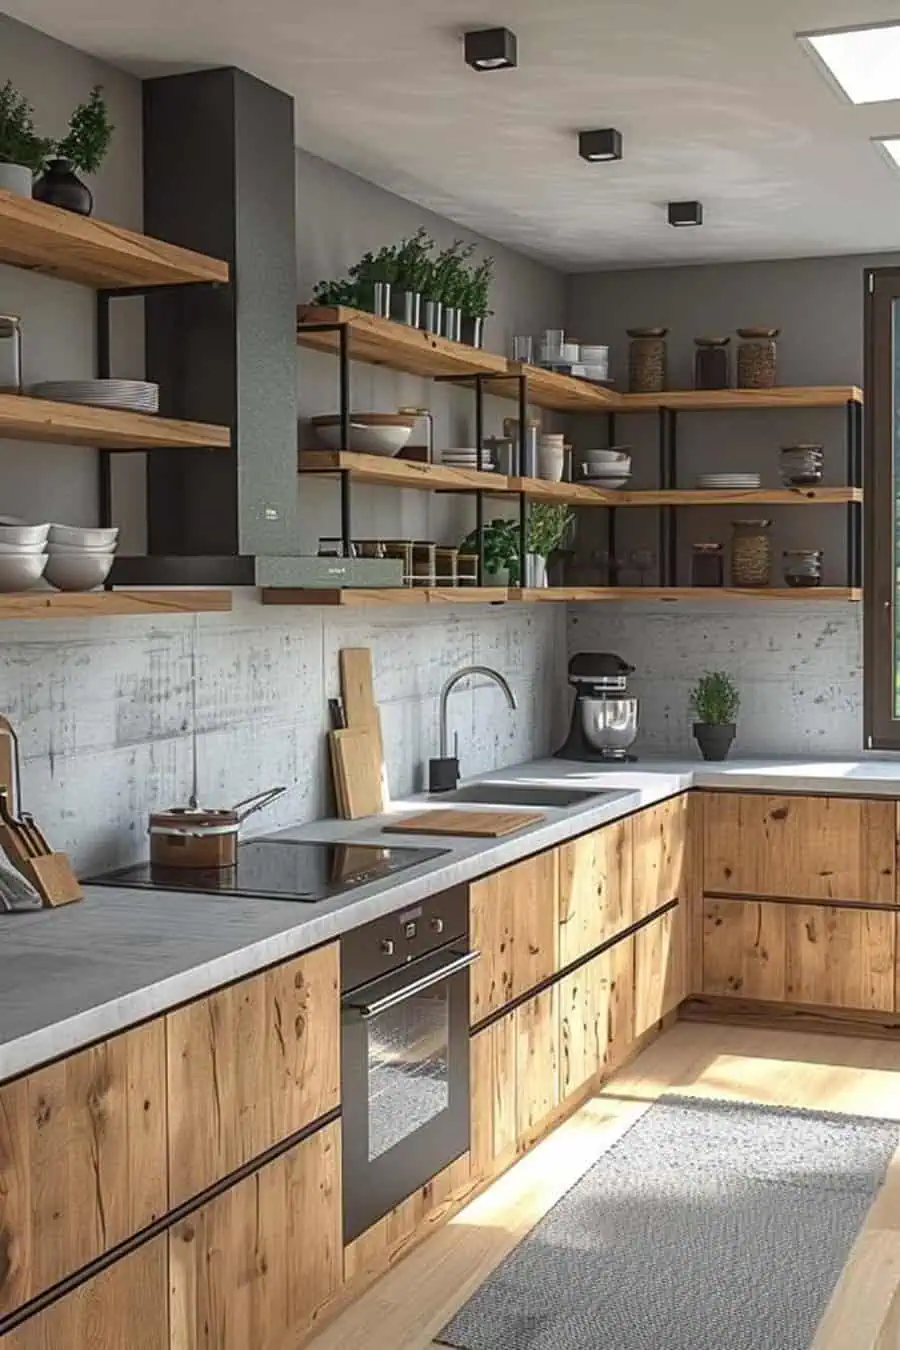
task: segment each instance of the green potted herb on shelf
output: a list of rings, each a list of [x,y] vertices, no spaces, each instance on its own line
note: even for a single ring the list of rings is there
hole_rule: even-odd
[[[518,524],[514,521],[502,518],[495,518],[484,525],[484,583],[491,586],[507,586],[518,560]],[[477,531],[472,531],[460,544],[460,553],[466,555],[478,555],[478,540]]]
[[[37,136],[34,123],[34,109],[8,79],[0,90],[0,189],[28,198],[32,196],[33,175],[40,170],[46,156],[52,149],[52,142]]]
[[[359,307],[359,288],[354,281],[347,279],[342,280],[324,281],[318,282],[312,293],[311,304],[320,307]]]
[[[494,259],[488,256],[476,267],[469,270],[465,283],[461,299],[462,322],[461,329],[462,341],[476,348],[482,348],[484,341],[484,325],[487,318],[492,312],[489,306],[489,297],[494,268]]]
[[[710,761],[720,761],[727,758],[736,733],[736,719],[740,705],[740,696],[736,684],[726,672],[705,672],[690,693],[690,708],[694,718],[693,733],[704,759]]]
[[[392,285],[397,275],[397,256],[398,250],[396,246],[384,246],[376,253],[368,252],[349,270],[350,276],[357,284],[361,305],[379,317],[390,317]]]
[[[574,518],[573,514],[566,505],[537,502],[530,505],[526,529],[526,553],[524,575],[524,585],[528,588],[543,588],[548,585],[547,566],[550,555],[562,546]]]
[[[108,151],[114,129],[100,85],[95,85],[87,101],[77,106],[71,117],[66,135],[60,140],[51,144],[50,155],[43,173],[34,183],[33,195],[37,200],[86,216],[91,215],[93,208],[93,194],[77,175],[75,169],[92,175],[98,171]]]
[[[402,240],[396,251],[396,268],[391,301],[391,317],[412,327],[418,328],[421,320],[421,298],[424,285],[428,279],[430,255],[434,245],[423,226],[419,228],[414,235]]]
[[[423,285],[424,311],[423,328],[434,335],[447,335],[447,325],[444,320],[444,308],[453,308],[453,300],[460,270],[460,259],[465,248],[464,241],[457,239],[430,261]],[[455,326],[451,318],[450,327]]]

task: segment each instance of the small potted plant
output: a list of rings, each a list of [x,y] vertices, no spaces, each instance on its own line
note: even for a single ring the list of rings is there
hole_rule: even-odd
[[[311,303],[316,306],[326,308],[343,306],[353,308],[359,307],[359,291],[355,282],[348,279],[326,281],[318,282],[312,293]]]
[[[548,585],[547,566],[550,555],[561,546],[574,518],[572,513],[565,505],[538,502],[532,504],[529,511],[526,530],[525,587],[530,588],[543,588]]]
[[[465,285],[461,302],[462,317],[461,334],[462,341],[476,348],[484,347],[484,322],[492,312],[489,306],[489,296],[494,268],[494,259],[488,256],[476,267],[470,270]]]
[[[429,256],[434,246],[424,227],[420,227],[414,235],[401,241],[396,253],[396,269],[391,302],[391,317],[416,329],[420,326],[422,289],[429,276]]]
[[[466,291],[469,275],[469,270],[466,264],[474,252],[475,246],[472,244],[461,247],[448,271],[443,288],[443,333],[446,338],[460,342],[462,334],[462,304]]]
[[[33,195],[37,200],[89,217],[93,209],[93,194],[77,175],[75,170],[90,174],[97,172],[106,156],[114,130],[102,92],[102,86],[96,85],[92,90],[88,100],[77,106],[71,117],[66,135],[60,140],[52,144],[44,171],[34,184]]]
[[[33,175],[40,170],[46,156],[52,148],[52,143],[38,136],[35,130],[33,108],[9,80],[0,89],[0,188],[18,195],[30,198],[32,194]]]
[[[461,256],[465,246],[462,240],[457,239],[430,261],[423,284],[424,310],[423,326],[426,331],[435,335],[447,335],[447,325],[444,320],[444,308],[453,308],[453,297],[457,283]],[[455,318],[451,317],[449,325],[452,330],[455,326]]]
[[[740,704],[740,696],[736,684],[726,672],[706,672],[699,680],[690,694],[690,707],[694,718],[693,733],[705,760],[720,761],[727,758],[736,733],[736,719]]]
[[[515,521],[502,518],[495,518],[484,525],[484,579],[487,586],[507,586],[518,559],[518,527]],[[472,531],[460,545],[460,554],[478,555],[478,540],[477,531]]]
[[[367,252],[359,262],[349,269],[351,277],[357,285],[361,305],[379,317],[390,317],[392,285],[397,273],[397,246],[384,246],[377,253]]]

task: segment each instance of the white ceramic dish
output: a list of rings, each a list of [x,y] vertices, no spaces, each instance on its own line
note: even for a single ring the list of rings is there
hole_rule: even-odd
[[[51,540],[46,546],[47,553],[51,556],[64,556],[93,557],[114,556],[116,549],[116,545],[97,547],[85,547],[74,545],[56,543]]]
[[[312,422],[316,435],[326,448],[338,451],[344,448],[356,453],[372,454],[383,457],[393,457],[408,443],[414,428],[415,418],[384,414],[351,414],[349,446],[342,446],[340,416],[334,415],[314,418]]]
[[[629,481],[630,475],[623,475],[621,476],[586,477],[582,480],[586,485],[609,490],[617,489],[625,485]]]
[[[27,544],[10,543],[0,540],[0,555],[38,555],[42,554],[46,551],[46,547],[43,543]]]
[[[49,559],[45,553],[0,554],[0,592],[9,593],[31,589],[38,581],[44,572]]]
[[[583,457],[585,463],[617,465],[632,461],[630,453],[610,450],[591,450],[586,452]]]
[[[49,529],[49,540],[51,544],[60,544],[74,546],[84,550],[114,548],[119,532],[118,527],[98,528],[89,528],[75,527],[59,524],[50,524]]]
[[[25,524],[1,524],[0,529],[0,542],[16,546],[31,546],[36,544],[43,546],[47,539],[50,527],[48,524],[29,525]]]
[[[47,557],[46,562],[45,579],[57,589],[64,591],[89,591],[97,588],[105,581],[113,565],[114,557],[111,553],[82,553],[78,555],[53,554]]]

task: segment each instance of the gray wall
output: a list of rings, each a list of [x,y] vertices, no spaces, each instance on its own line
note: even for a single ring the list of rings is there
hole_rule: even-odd
[[[447,673],[463,664],[485,662],[508,674],[520,699],[520,711],[511,713],[493,686],[454,693],[452,712],[468,774],[545,753],[558,739],[566,626],[562,607],[479,606],[410,615],[393,607],[381,613],[262,609],[253,593],[238,593],[234,615],[201,615],[196,621],[199,675],[198,714],[202,796],[214,805],[280,781],[292,791],[273,811],[252,821],[257,831],[330,812],[324,746],[326,698],[337,691],[337,651],[344,645],[371,645],[383,718],[391,787],[398,796],[421,784],[422,764],[436,751],[438,695]],[[0,708],[21,732],[25,799],[57,847],[66,848],[84,872],[145,855],[147,811],[185,800],[190,787],[189,670],[194,620],[3,623],[0,647]],[[140,227],[140,83],[0,16],[0,83],[9,75],[35,103],[43,126],[59,126],[95,81],[104,83],[117,127],[113,151],[95,185],[98,217]],[[298,157],[298,295],[306,298],[311,283],[424,221],[443,242],[453,237],[452,226],[302,153]],[[23,314],[28,380],[92,374],[95,351],[93,294],[87,289],[0,268],[0,309]],[[88,524],[96,521],[96,462],[91,450],[0,444],[4,512]],[[562,315],[565,282],[554,273],[492,246],[498,265],[496,339],[514,327],[553,325]],[[356,367],[356,407],[395,408],[399,402],[434,402],[444,443],[471,437],[471,397]],[[438,505],[432,525],[425,495],[384,492],[357,498],[362,529],[428,537],[442,529],[456,539],[471,527],[471,505]],[[127,550],[142,548],[143,456],[119,456],[115,507]],[[302,407],[309,415],[336,407],[335,362],[323,356],[300,355],[297,368]],[[119,374],[142,374],[140,306],[131,305],[113,345]],[[313,488],[306,542],[313,551],[319,534],[337,529],[337,502],[332,488]]]
[[[655,611],[641,604],[611,611],[572,611],[569,642],[577,648],[610,645],[639,668],[635,683],[644,700],[643,723],[647,739],[668,750],[690,746],[686,699],[690,682],[706,668],[725,668],[736,674],[744,693],[740,748],[745,752],[851,753],[861,749],[861,606],[803,603],[667,605]],[[572,334],[611,342],[614,377],[627,388],[627,327],[668,325],[671,387],[692,387],[693,337],[734,333],[738,326],[765,324],[780,327],[779,382],[790,386],[863,383],[863,268],[898,263],[897,254],[684,268],[664,268],[569,277],[567,324]],[[759,469],[766,485],[778,485],[778,447],[794,442],[821,441],[826,449],[826,483],[845,483],[844,418],[841,410],[680,415],[678,426],[679,486],[692,487],[697,471]],[[679,514],[680,580],[688,584],[690,542],[704,540],[730,541],[732,518],[763,515],[773,518],[776,567],[784,547],[824,547],[827,583],[845,583],[845,515],[843,508],[795,509],[783,507],[740,511],[730,508],[682,510]],[[620,418],[617,440],[633,445],[635,486],[652,487],[658,483],[655,417]],[[637,583],[633,554],[642,548],[657,551],[657,512],[620,512],[618,553],[626,568],[621,580]],[[581,528],[582,562],[595,566],[606,540]],[[575,440],[583,449],[597,432],[580,418]]]

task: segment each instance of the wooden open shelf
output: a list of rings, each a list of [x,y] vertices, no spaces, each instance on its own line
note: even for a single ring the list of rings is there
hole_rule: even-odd
[[[480,490],[505,495],[509,490],[509,480],[504,476],[494,473],[452,468],[448,466],[349,452],[337,452],[317,450],[301,450],[299,454],[299,469],[305,473],[330,473],[348,471],[352,482],[373,484],[428,491],[473,491]]]
[[[750,390],[732,389],[712,391],[682,390],[651,394],[629,394],[619,396],[615,411],[627,413],[654,411],[665,409],[677,411],[722,411],[756,409],[801,408],[825,408],[844,407],[848,402],[863,403],[862,389],[852,386],[796,387],[778,387],[768,390]]]
[[[510,597],[507,588],[467,587],[418,587],[333,589],[263,588],[262,593],[262,604],[278,606],[377,606],[392,605],[407,606],[503,603]]]
[[[16,394],[0,394],[0,438],[87,446],[109,450],[146,450],[164,448],[195,448],[228,449],[231,440],[230,429],[223,426],[177,420],[143,414],[44,400]]]
[[[228,263],[93,218],[81,216],[0,189],[0,262],[98,288],[169,285],[202,282],[228,283],[229,277]]]
[[[319,323],[345,323],[349,325],[350,356],[355,360],[429,378],[447,375],[506,374],[508,363],[502,356],[428,334],[405,325],[352,308],[299,306],[297,340],[299,345],[334,354],[338,351],[339,337],[337,332],[310,332],[303,325]]]
[[[840,505],[863,501],[863,489],[854,487],[766,488],[733,491],[692,489],[652,490],[604,490],[583,484],[554,483],[533,479],[508,479],[510,490],[524,492],[532,500],[587,506],[650,507],[785,505],[793,506]]]
[[[561,412],[583,413],[596,412],[601,413],[617,411],[623,397],[612,389],[564,374],[551,371],[540,367],[508,362],[507,367],[511,376],[517,376],[523,373],[528,377],[528,405]],[[517,386],[511,385],[506,392],[509,397],[518,397]],[[496,392],[502,392],[499,385]]]
[[[862,588],[841,587],[744,589],[723,587],[619,587],[551,587],[540,589],[511,589],[509,599],[535,603],[571,602],[660,601],[673,602],[687,600],[749,600],[811,602],[828,601],[857,602],[862,600]]]
[[[74,592],[64,592],[36,589],[31,591],[0,595],[0,620],[71,619],[117,616],[139,616],[230,611],[232,607],[232,592],[224,589],[182,589],[175,588]]]

